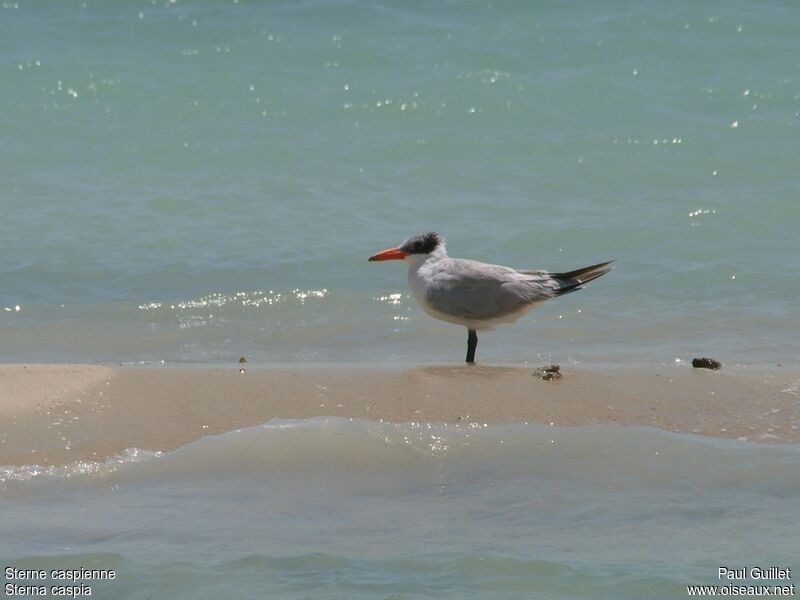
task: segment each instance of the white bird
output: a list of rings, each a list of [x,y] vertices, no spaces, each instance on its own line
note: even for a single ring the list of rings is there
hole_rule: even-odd
[[[434,231],[411,236],[399,246],[387,249],[370,257],[368,261],[405,260],[408,264],[408,283],[414,297],[422,309],[432,317],[468,327],[468,340],[466,362],[473,364],[477,345],[477,331],[491,328],[498,324],[514,322],[543,301],[581,289],[583,285],[608,273],[614,260],[563,273],[552,273],[542,270],[516,270],[508,267],[449,257],[446,251],[444,238]]]

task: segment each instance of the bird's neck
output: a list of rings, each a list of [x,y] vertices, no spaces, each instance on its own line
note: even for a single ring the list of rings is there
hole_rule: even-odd
[[[417,270],[424,264],[441,260],[448,257],[445,247],[443,246],[439,246],[429,253],[425,254],[412,254],[406,257],[405,260],[408,264],[410,270]]]

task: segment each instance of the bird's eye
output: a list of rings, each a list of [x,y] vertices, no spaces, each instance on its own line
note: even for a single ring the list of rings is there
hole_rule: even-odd
[[[423,246],[423,245],[422,241],[419,241],[419,240],[414,243],[414,249],[417,250],[421,250]]]

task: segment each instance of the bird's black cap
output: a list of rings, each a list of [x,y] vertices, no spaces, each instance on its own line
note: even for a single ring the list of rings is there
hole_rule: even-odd
[[[421,233],[410,236],[400,247],[401,250],[410,254],[428,254],[432,252],[439,246],[444,243],[444,239],[437,232],[429,231],[430,232]]]

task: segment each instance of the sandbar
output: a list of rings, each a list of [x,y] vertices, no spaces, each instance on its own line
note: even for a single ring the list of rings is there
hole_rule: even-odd
[[[103,461],[130,448],[167,452],[201,437],[259,424],[274,418],[302,418],[328,416],[401,422],[491,423],[510,422],[537,422],[562,426],[605,424],[651,426],[671,431],[749,440],[764,443],[800,443],[800,372],[776,368],[715,372],[674,366],[601,369],[566,367],[561,380],[543,381],[533,375],[533,368],[451,365],[409,368],[369,367],[300,367],[241,365],[214,367],[135,367],[96,365],[0,365],[0,465],[58,465],[78,461]]]

